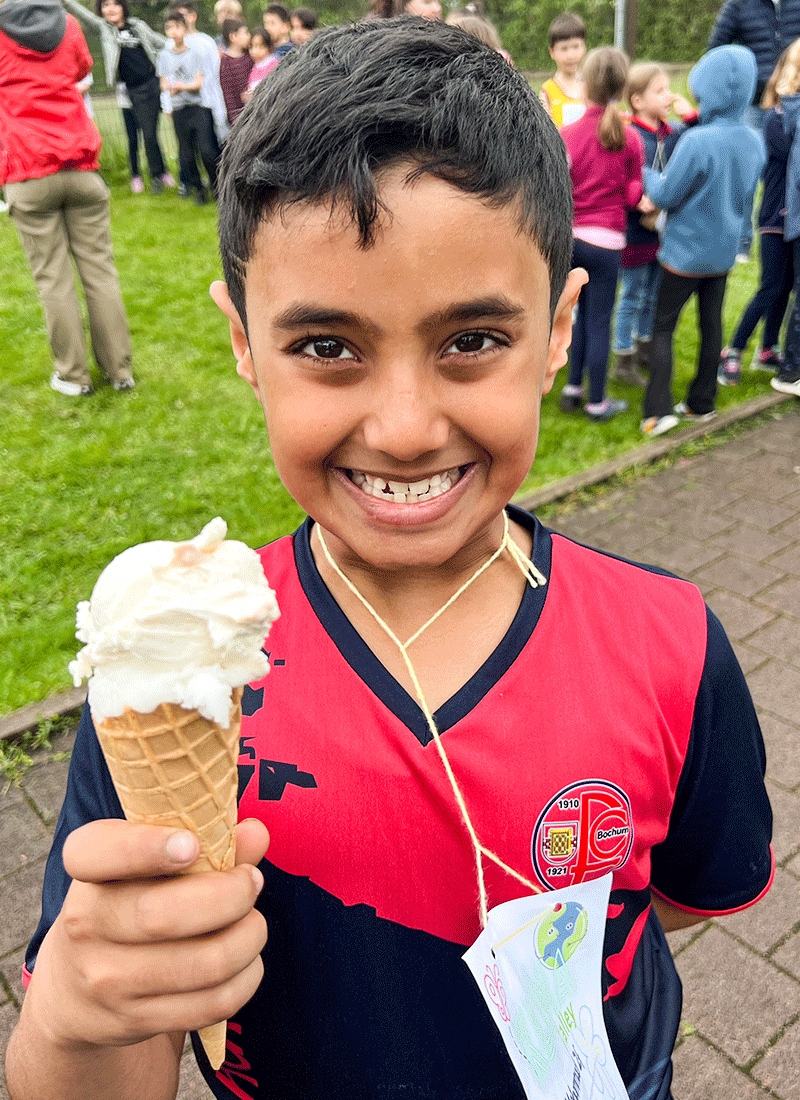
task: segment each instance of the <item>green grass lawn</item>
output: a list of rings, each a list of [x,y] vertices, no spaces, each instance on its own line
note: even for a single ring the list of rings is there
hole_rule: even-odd
[[[208,295],[208,286],[219,274],[214,207],[197,208],[172,194],[131,196],[120,173],[118,159],[105,161],[113,167],[113,229],[116,257],[134,340],[137,389],[121,395],[102,383],[90,399],[65,398],[48,388],[51,363],[39,303],[11,221],[0,216],[0,254],[4,276],[0,312],[0,392],[4,409],[2,503],[2,567],[0,571],[0,714],[70,685],[66,666],[78,647],[74,637],[74,604],[88,596],[99,572],[115,554],[136,541],[192,537],[207,520],[220,513],[228,522],[231,536],[257,546],[295,528],[301,512],[281,486],[271,461],[262,416],[248,386],[236,376],[225,322]],[[611,387],[632,402],[631,411],[603,426],[560,413],[556,405],[561,380],[544,404],[538,459],[525,488],[541,485],[639,445],[640,392]],[[696,356],[695,306],[688,307],[676,337],[676,397],[682,396]],[[726,303],[726,335],[730,332],[755,285],[756,263],[734,269]],[[746,372],[742,387],[719,394],[722,409],[765,390],[766,376]]]

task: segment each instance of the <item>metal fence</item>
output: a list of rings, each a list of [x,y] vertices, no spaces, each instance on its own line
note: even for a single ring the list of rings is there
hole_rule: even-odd
[[[114,95],[92,95],[91,100],[94,119],[103,139],[103,158],[116,160],[121,158],[127,162],[127,137],[121,112]],[[174,128],[170,117],[162,113],[159,122],[159,140],[163,154],[173,163],[177,164],[178,151]],[[140,163],[144,157],[140,134]]]

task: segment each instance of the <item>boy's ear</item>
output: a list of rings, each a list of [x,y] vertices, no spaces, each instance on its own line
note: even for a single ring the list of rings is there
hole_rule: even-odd
[[[583,287],[588,281],[588,274],[585,269],[577,268],[571,270],[556,308],[551,329],[543,391],[543,393],[549,393],[560,368],[565,365],[572,336],[572,314]]]
[[[226,284],[222,281],[216,281],[211,284],[209,292],[215,303],[229,320],[230,324],[231,345],[237,362],[237,373],[251,385],[258,398],[260,395],[247,336],[242,322],[229,294]]]

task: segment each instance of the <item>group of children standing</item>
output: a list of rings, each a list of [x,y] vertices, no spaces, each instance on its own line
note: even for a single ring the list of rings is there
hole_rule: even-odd
[[[216,44],[218,48],[218,83],[224,104],[226,129],[235,122],[257,84],[269,74],[290,50],[306,41],[317,26],[317,15],[311,8],[301,8],[291,13],[280,3],[272,3],[265,9],[263,26],[251,31],[241,16],[241,7],[237,0],[218,0],[215,10],[220,31]],[[212,195],[216,189],[216,163],[224,138],[219,139],[215,151],[205,145],[198,128],[186,125],[190,112],[199,109],[203,81],[202,60],[186,41],[186,23],[179,8],[165,14],[165,35],[172,40],[172,48],[165,47],[159,58],[159,73],[162,91],[170,96],[172,116],[178,143],[182,182],[189,180],[198,202],[206,201],[204,189],[199,181],[198,160],[205,166]],[[176,70],[189,73],[190,84],[183,75],[176,84]]]
[[[127,0],[96,0],[96,15],[75,0],[64,0],[67,8],[100,34],[108,85],[115,87],[126,130],[131,168],[131,189],[138,194],[145,189],[139,166],[139,141],[142,134],[154,193],[176,184],[167,169],[157,134],[161,109],[171,114],[178,144],[180,169],[179,193],[203,205],[216,190],[216,164],[229,130],[258,82],[275,68],[288,51],[306,42],[318,25],[316,11],[303,7],[290,12],[280,3],[271,3],[264,12],[263,25],[251,32],[242,18],[242,8],[238,0],[217,0],[214,11],[219,30],[216,40],[196,28],[198,9],[196,0],[176,0],[164,15],[164,36],[130,15]],[[206,184],[201,177],[201,168],[205,170]]]
[[[739,46],[725,46],[708,52],[689,74],[689,88],[699,106],[696,113],[684,97],[672,94],[666,72],[654,63],[630,65],[623,52],[606,46],[586,53],[584,21],[568,12],[551,23],[548,45],[558,71],[543,86],[539,97],[561,132],[568,153],[573,189],[573,262],[591,275],[575,312],[569,374],[559,402],[563,411],[582,411],[589,419],[605,421],[628,408],[627,403],[607,396],[605,389],[613,317],[615,358],[612,378],[645,389],[640,430],[648,436],[662,435],[685,420],[704,421],[714,418],[717,385],[738,385],[741,353],[760,317],[767,316],[761,347],[753,366],[776,372],[772,387],[800,396],[800,309],[793,310],[794,351],[786,365],[777,347],[781,324],[794,282],[793,244],[784,220],[787,165],[794,129],[787,104],[795,98],[800,112],[800,41],[785,52],[765,93],[764,106],[769,107],[763,201],[759,221],[762,245],[762,283],[727,348],[722,348],[722,308],[728,272],[735,261],[739,231],[765,162],[764,142],[745,122],[744,113],[755,91],[756,70],[752,53]],[[673,337],[682,309],[693,295],[697,296],[700,334],[697,371],[684,399],[676,404],[672,396]],[[616,103],[625,97],[632,113],[625,119]],[[682,121],[668,122],[673,111]]]

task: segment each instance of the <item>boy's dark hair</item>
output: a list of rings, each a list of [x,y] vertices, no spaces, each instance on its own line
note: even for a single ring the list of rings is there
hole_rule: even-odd
[[[237,18],[231,18],[223,21],[220,30],[221,35],[225,44],[230,46],[230,37],[242,28],[246,26],[244,20]]]
[[[173,5],[175,8],[187,10],[195,14],[198,14],[198,6],[195,0],[179,0],[179,2]]]
[[[122,7],[125,21],[127,22],[129,15],[129,6],[126,0],[117,0],[118,4]],[[102,6],[103,0],[96,0],[95,9],[97,15],[102,15]]]
[[[272,50],[273,46],[272,38],[263,26],[259,25],[251,30],[251,45],[254,38],[260,37],[264,42],[267,49]]]
[[[176,23],[182,25],[185,29],[188,25],[185,16],[182,12],[175,9],[167,9],[164,14],[163,19],[164,25],[171,23]]]
[[[290,25],[290,15],[288,9],[280,3],[271,3],[264,9],[264,15],[271,14],[277,15],[285,25]]]
[[[310,31],[316,30],[318,26],[318,16],[316,11],[308,7],[298,7],[291,12],[292,17],[298,19],[303,28]]]
[[[577,38],[586,39],[586,29],[583,19],[577,14],[573,12],[565,12],[556,17],[551,23],[548,29],[548,39],[549,47],[552,48],[557,42]]]
[[[499,54],[455,27],[410,16],[391,21],[371,20],[323,29],[300,50],[290,52],[266,81],[259,82],[224,147],[219,174],[219,229],[222,263],[231,298],[245,327],[245,276],[259,224],[294,203],[329,204],[349,214],[358,230],[361,247],[370,247],[383,208],[379,196],[379,173],[393,165],[409,162],[409,181],[428,173],[496,206],[518,203],[520,230],[530,235],[549,268],[551,317],[570,268],[572,248],[572,192],[564,144],[525,78]]]

